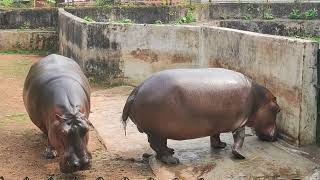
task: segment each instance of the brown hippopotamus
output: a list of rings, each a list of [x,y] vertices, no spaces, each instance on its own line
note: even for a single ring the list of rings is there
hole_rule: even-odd
[[[87,146],[89,135],[89,124],[88,120],[90,109],[90,88],[89,83],[79,66],[74,60],[60,55],[53,54],[44,58],[32,65],[26,78],[23,91],[23,98],[25,107],[32,122],[46,134],[48,138],[48,146],[45,152],[46,158],[54,158],[57,153],[60,158],[60,168],[61,172],[68,173],[89,168],[91,159],[91,153],[87,150]]]
[[[180,140],[185,140],[210,136],[211,147],[216,148],[224,148],[227,144],[220,141],[220,133],[229,132],[233,132],[234,143],[232,147],[232,152],[235,157],[241,159],[245,158],[240,152],[245,136],[245,126],[252,127],[260,139],[268,141],[275,141],[277,133],[276,122],[276,116],[280,109],[275,98],[269,90],[242,74],[234,71],[220,68],[210,68],[206,69],[177,69],[167,70],[156,73],[142,83],[133,90],[129,96],[123,110],[122,119],[125,128],[128,116],[134,122],[141,133],[146,133],[151,147],[157,154],[156,158],[167,164],[176,164],[180,161],[173,156],[174,150],[167,147],[167,139]]]

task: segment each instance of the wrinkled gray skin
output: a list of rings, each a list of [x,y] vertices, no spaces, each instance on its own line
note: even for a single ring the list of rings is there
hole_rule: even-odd
[[[87,79],[76,62],[66,57],[53,54],[42,59],[38,62],[32,65],[26,78],[23,91],[23,98],[26,109],[33,123],[43,131],[48,137],[48,147],[46,148],[45,155],[46,158],[54,158],[57,154],[60,158],[60,172],[69,173],[80,170],[88,169],[90,166],[91,155],[87,148],[89,133],[88,118],[90,110],[90,87]]]
[[[245,133],[244,127],[248,126],[253,128],[260,139],[268,141],[275,141],[277,133],[276,122],[276,116],[280,109],[275,98],[270,91],[254,82],[242,74],[234,71],[220,68],[210,68],[208,69],[180,69],[166,70],[155,74],[146,80],[140,85],[134,89],[128,98],[123,111],[122,119],[125,126],[128,116],[135,123],[139,131],[147,134],[151,148],[157,153],[156,157],[166,164],[176,164],[180,161],[173,156],[174,150],[167,147],[167,139],[180,140],[184,140],[209,136],[212,148],[224,148],[227,144],[220,141],[220,133],[233,132],[234,143],[232,147],[232,152],[235,157],[241,159],[245,158],[240,151],[244,141]]]

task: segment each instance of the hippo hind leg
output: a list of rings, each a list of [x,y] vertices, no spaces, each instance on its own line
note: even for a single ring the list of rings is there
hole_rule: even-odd
[[[220,134],[215,135],[211,136],[210,137],[210,143],[212,148],[221,149],[219,148],[224,148],[226,147],[226,143],[221,141],[220,138]]]
[[[156,158],[166,164],[177,164],[179,163],[179,159],[172,156],[174,153],[174,149],[170,148],[167,147],[167,140],[166,138],[162,138],[154,135],[148,134],[148,142],[150,143],[150,147],[156,152]]]

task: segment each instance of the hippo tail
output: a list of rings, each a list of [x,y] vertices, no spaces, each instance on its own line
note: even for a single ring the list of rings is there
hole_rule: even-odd
[[[126,103],[123,109],[122,118],[121,120],[124,128],[125,134],[126,136],[126,129],[128,117],[129,117],[132,104],[134,101],[137,93],[139,89],[139,86],[138,86],[134,88],[131,93],[127,99]]]

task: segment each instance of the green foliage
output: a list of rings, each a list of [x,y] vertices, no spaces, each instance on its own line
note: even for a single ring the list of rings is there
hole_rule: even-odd
[[[129,24],[134,22],[130,19],[124,18],[119,20],[114,21],[112,22],[120,23]]]
[[[275,18],[274,17],[272,13],[270,8],[266,10],[263,15],[263,19],[267,20],[271,20]]]
[[[318,16],[318,10],[314,8],[312,9],[307,10],[304,14],[304,18],[307,19],[313,19]]]
[[[109,6],[113,4],[113,1],[111,0],[96,0],[96,5],[99,6]]]
[[[289,17],[291,19],[307,19],[305,20],[311,19],[315,19],[318,15],[318,10],[314,8],[312,9],[310,9],[306,11],[303,14],[299,11],[301,10],[295,9],[293,9],[290,14]]]
[[[316,42],[320,43],[320,36],[312,36],[308,38],[312,40],[314,41],[318,41]]]
[[[163,24],[161,20],[157,20],[153,23],[156,24]]]
[[[13,0],[0,0],[0,5],[9,8],[7,7],[12,7],[14,2]]]
[[[289,16],[290,19],[301,19],[302,18],[302,14],[301,14],[300,10],[296,9],[292,9],[292,10]]]
[[[47,4],[51,5],[55,5],[56,4],[56,0],[46,0]]]
[[[87,20],[85,21],[92,23],[90,22],[95,22],[91,17],[87,16],[86,16],[82,19]]]
[[[251,15],[245,15],[243,18],[246,20],[250,20],[253,19]]]
[[[177,21],[178,24],[183,24],[187,23],[196,22],[196,18],[194,16],[192,11],[190,10],[188,10],[186,16],[180,17]]]
[[[19,29],[30,29],[31,24],[29,23],[31,22],[25,21],[27,22],[24,22],[22,26],[21,25]]]

